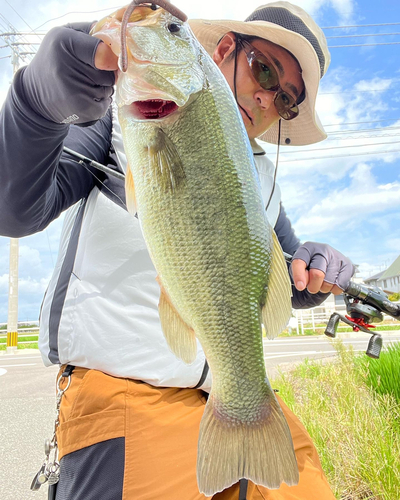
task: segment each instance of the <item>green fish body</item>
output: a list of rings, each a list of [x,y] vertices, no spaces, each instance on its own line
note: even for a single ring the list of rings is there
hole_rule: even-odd
[[[182,24],[179,35],[168,31],[169,23],[178,21],[161,9],[151,13],[147,9],[145,19],[128,24],[128,47],[132,64],[140,67],[117,82],[117,93],[120,97],[119,117],[129,168],[126,181],[127,204],[130,211],[138,214],[144,237],[157,272],[161,290],[159,309],[163,331],[171,350],[188,364],[196,358],[196,336],[203,347],[213,378],[212,388],[200,427],[198,451],[198,482],[200,491],[211,496],[245,477],[269,488],[278,488],[283,481],[292,486],[298,482],[298,469],[288,426],[267,378],[264,361],[261,322],[265,325],[268,337],[275,337],[285,326],[291,311],[291,287],[282,251],[266,216],[250,144],[234,98],[222,74],[194,37],[186,23]],[[178,105],[177,110],[160,118],[140,118],[135,101],[172,102]],[[175,43],[180,58],[161,64],[163,53],[169,55]],[[127,101],[127,88],[136,89],[132,102]],[[132,80],[132,74],[140,75],[140,82]],[[151,54],[146,52],[151,41]]]

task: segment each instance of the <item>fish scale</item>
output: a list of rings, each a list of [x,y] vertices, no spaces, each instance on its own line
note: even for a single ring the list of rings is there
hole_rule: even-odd
[[[266,376],[263,353],[261,320],[270,336],[278,334],[290,315],[290,283],[281,249],[266,218],[259,181],[247,135],[231,90],[216,66],[195,39],[188,26],[161,9],[154,11],[141,7],[142,18],[138,15],[127,26],[128,68],[126,74],[119,75],[116,92],[124,144],[129,166],[126,185],[127,203],[130,211],[138,214],[144,237],[157,272],[161,290],[159,311],[162,327],[170,348],[187,363],[193,361],[196,354],[195,336],[199,339],[209,364],[213,379],[212,388],[204,413],[199,434],[197,475],[200,491],[210,496],[245,477],[270,488],[278,488],[283,481],[292,486],[298,482],[298,469],[288,426]],[[135,106],[135,101],[155,100],[176,102],[179,109],[156,120],[136,115],[146,105]],[[105,26],[117,32],[118,24],[111,19],[111,23],[101,23],[96,36],[101,36]],[[179,34],[167,31],[171,21],[180,25]],[[174,45],[179,56],[169,54]],[[165,52],[167,64],[161,64]]]

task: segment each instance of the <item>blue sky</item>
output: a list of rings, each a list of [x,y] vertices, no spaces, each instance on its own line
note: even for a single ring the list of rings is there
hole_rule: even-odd
[[[281,187],[283,203],[300,239],[327,242],[347,255],[360,267],[360,276],[365,278],[385,268],[400,254],[400,158],[400,45],[389,43],[400,42],[400,6],[397,0],[370,1],[334,0],[299,0],[295,2],[308,11],[324,29],[327,38],[348,35],[370,35],[344,38],[328,38],[332,59],[327,75],[322,80],[317,106],[319,114],[329,136],[323,143],[301,148],[282,148],[278,172],[278,181]],[[28,31],[38,28],[42,31],[66,22],[99,19],[124,4],[118,2],[92,1],[51,1],[39,0],[35,2],[0,0],[0,32],[9,31],[10,25],[20,31]],[[55,262],[62,220],[54,221],[43,233],[20,239],[19,300],[19,317],[20,321],[37,319],[41,301]],[[241,2],[229,0],[175,0],[175,4],[191,18],[220,18],[245,19],[263,0]],[[8,238],[0,237],[0,323],[7,320],[8,263],[9,243]],[[3,100],[12,77],[12,69],[9,48],[1,48],[0,53],[0,104]],[[366,46],[337,48],[333,45],[370,44]],[[271,158],[275,159],[275,146],[266,145]],[[361,26],[359,25],[397,23],[384,26]],[[351,26],[355,27],[329,29],[331,26]]]

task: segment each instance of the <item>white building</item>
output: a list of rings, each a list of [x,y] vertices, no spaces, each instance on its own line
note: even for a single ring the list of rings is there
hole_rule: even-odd
[[[400,254],[397,258],[386,270],[372,276],[364,280],[365,283],[371,286],[377,286],[383,289],[387,294],[400,293]]]

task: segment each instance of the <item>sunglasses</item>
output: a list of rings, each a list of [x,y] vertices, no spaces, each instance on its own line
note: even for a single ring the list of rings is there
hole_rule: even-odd
[[[240,37],[236,38],[242,47],[247,59],[250,68],[254,78],[264,90],[271,91],[276,91],[274,98],[274,105],[279,115],[285,120],[291,120],[299,115],[299,110],[298,105],[305,99],[305,92],[302,93],[297,100],[293,96],[282,90],[280,86],[277,71],[274,66],[265,55],[253,46],[252,44]]]

